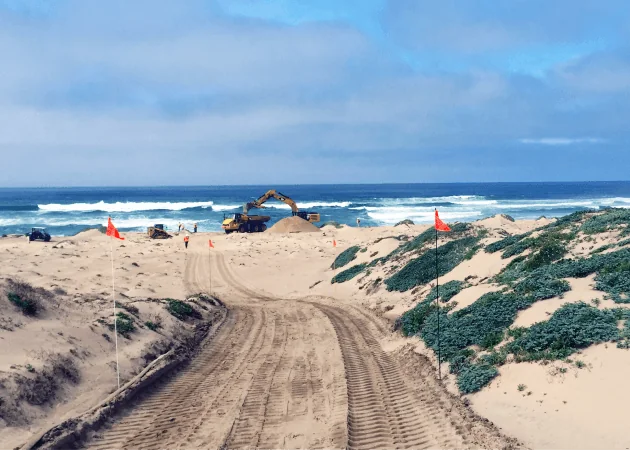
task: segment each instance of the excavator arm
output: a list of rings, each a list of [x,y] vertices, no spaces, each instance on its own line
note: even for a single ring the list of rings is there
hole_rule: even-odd
[[[251,208],[264,208],[263,204],[272,197],[290,206],[293,213],[298,213],[299,211],[296,203],[290,198],[280,193],[275,190],[269,190],[264,194],[254,201],[246,203],[243,208],[243,213],[246,215]]]

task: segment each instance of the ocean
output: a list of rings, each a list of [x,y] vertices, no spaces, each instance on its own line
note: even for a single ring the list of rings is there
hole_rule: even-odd
[[[319,185],[265,186],[151,187],[39,188],[0,188],[0,234],[24,234],[32,227],[46,227],[52,235],[73,235],[87,228],[105,225],[109,215],[120,231],[146,231],[146,227],[158,223],[165,224],[169,230],[176,230],[180,220],[191,230],[194,222],[198,223],[199,231],[219,231],[223,217],[242,210],[243,203],[259,197],[269,189],[274,188],[295,200],[301,210],[319,212],[323,222],[332,221],[355,226],[358,217],[362,226],[392,225],[404,219],[410,219],[417,223],[432,223],[434,208],[438,208],[442,219],[448,222],[477,220],[499,213],[509,214],[516,219],[562,216],[578,210],[611,207],[630,208],[630,182],[560,182],[556,183],[470,183],[422,184]],[[290,207],[271,198],[258,213],[271,216],[270,226],[281,218],[290,216]]]

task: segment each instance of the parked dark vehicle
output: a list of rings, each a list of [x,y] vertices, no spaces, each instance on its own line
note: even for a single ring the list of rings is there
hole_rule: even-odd
[[[29,241],[41,240],[45,242],[50,242],[51,238],[50,234],[47,232],[45,228],[42,228],[34,227],[28,235],[29,239]]]

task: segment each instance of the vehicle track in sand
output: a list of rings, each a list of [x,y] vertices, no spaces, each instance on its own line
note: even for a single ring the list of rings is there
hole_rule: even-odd
[[[209,292],[211,263],[213,284],[220,287],[231,309],[226,322],[189,365],[138,398],[93,439],[86,447],[96,449],[167,448],[172,449],[219,448],[341,448],[360,449],[383,448],[467,448],[489,446],[482,428],[473,446],[467,435],[471,422],[447,413],[448,394],[435,382],[418,385],[423,379],[409,379],[403,372],[396,359],[382,350],[379,340],[389,333],[382,320],[356,306],[341,305],[328,298],[285,299],[253,290],[232,273],[221,253],[207,254],[200,252],[189,252],[186,265],[185,282],[189,293]]]
[[[348,407],[347,428],[347,448],[353,449],[392,448],[463,448],[469,444],[460,432],[464,428],[452,423],[440,408],[440,403],[428,402],[418,396],[407,385],[395,361],[383,351],[376,337],[382,337],[388,332],[381,321],[359,308],[351,306],[335,306],[318,302],[295,300],[293,302],[309,304],[323,312],[333,326],[342,353],[346,375]],[[251,290],[234,276],[225,262],[223,255],[216,254],[217,266],[222,278],[232,287],[244,295],[268,301],[279,302],[284,300]]]
[[[346,408],[343,364],[334,337],[334,331],[321,312],[308,305],[294,305],[283,303],[246,306],[242,298],[230,311],[224,324],[187,367],[151,388],[122,411],[109,426],[99,431],[84,447],[96,449],[141,449],[164,448],[174,449],[263,447],[342,448],[346,442],[345,429]],[[191,252],[186,265],[185,282],[189,293],[208,291],[208,258]],[[328,347],[322,351],[322,342]]]

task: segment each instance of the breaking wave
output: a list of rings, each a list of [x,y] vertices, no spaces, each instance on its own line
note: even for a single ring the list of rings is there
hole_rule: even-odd
[[[212,208],[213,201],[203,202],[125,202],[107,203],[101,201],[96,203],[49,204],[44,204],[38,205],[39,211],[62,212],[126,212],[149,211],[153,210],[178,211],[195,208]]]

